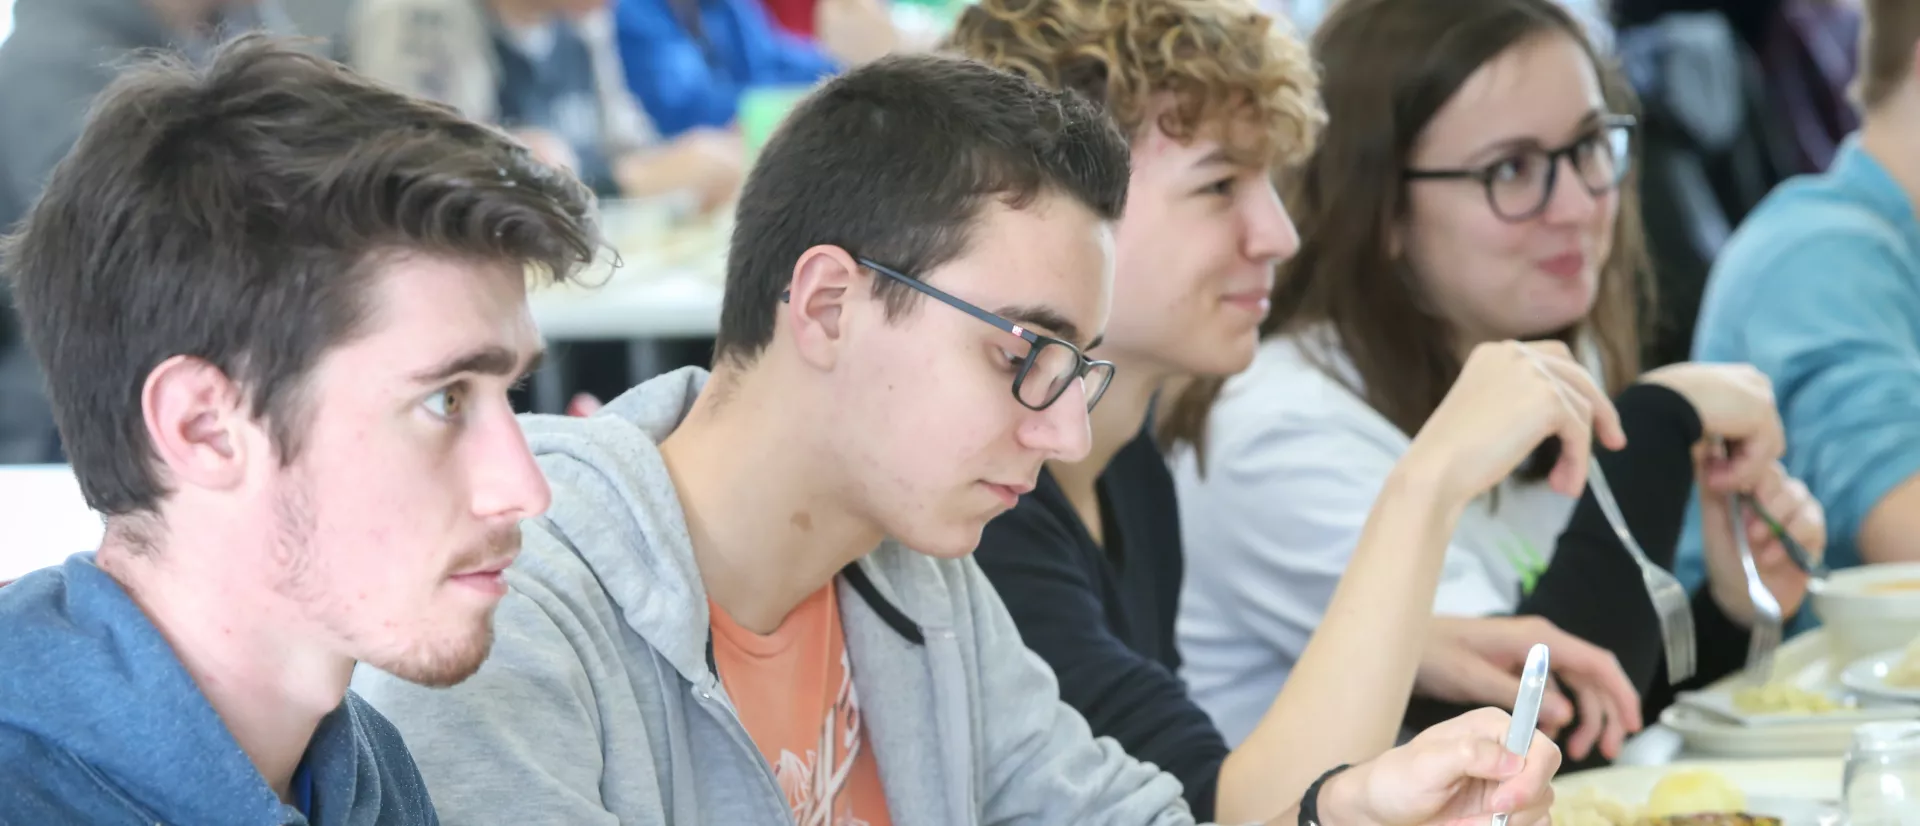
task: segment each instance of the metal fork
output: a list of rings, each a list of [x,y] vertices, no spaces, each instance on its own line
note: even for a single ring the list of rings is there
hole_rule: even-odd
[[[1762,580],[1753,558],[1743,516],[1743,505],[1739,496],[1728,496],[1728,505],[1732,528],[1746,580],[1748,593],[1754,612],[1749,651],[1743,677],[1750,684],[1765,685],[1773,676],[1774,655],[1783,640],[1783,621],[1780,605]]]
[[[1693,676],[1697,669],[1696,632],[1687,591],[1672,574],[1651,561],[1631,534],[1596,455],[1589,454],[1589,487],[1613,531],[1639,566],[1645,588],[1649,596],[1662,632],[1664,650],[1670,683],[1677,684]],[[1573,408],[1570,392],[1559,381],[1541,358],[1523,345],[1518,349],[1550,382],[1562,402]]]
[[[1676,684],[1693,676],[1697,668],[1696,634],[1687,591],[1672,574],[1651,561],[1631,534],[1598,461],[1590,458],[1589,487],[1617,537],[1637,563],[1661,628],[1669,681]]]

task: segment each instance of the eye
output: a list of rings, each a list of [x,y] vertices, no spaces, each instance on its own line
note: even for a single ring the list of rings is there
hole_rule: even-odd
[[[1016,370],[1022,366],[1027,359],[1027,354],[1016,353],[1003,347],[997,347],[996,352],[1004,367],[1010,370]]]
[[[1612,150],[1610,137],[1606,133],[1596,132],[1583,138],[1578,145],[1576,150],[1582,160],[1603,157],[1611,154]]]
[[[1233,195],[1236,182],[1236,177],[1226,177],[1211,183],[1202,188],[1201,194],[1230,197]]]
[[[430,413],[438,418],[450,420],[458,418],[463,410],[464,389],[458,386],[438,390],[422,401],[422,406]]]
[[[1529,179],[1533,174],[1535,163],[1530,155],[1515,155],[1495,162],[1487,167],[1486,173],[1491,182],[1500,183]]]

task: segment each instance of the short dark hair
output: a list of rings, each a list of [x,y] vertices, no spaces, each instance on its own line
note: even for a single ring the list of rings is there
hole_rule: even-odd
[[[715,361],[751,362],[771,340],[777,305],[800,255],[814,245],[831,244],[916,277],[962,256],[988,197],[1019,209],[1044,195],[1066,196],[1109,222],[1123,211],[1129,176],[1128,144],[1114,122],[1076,94],[1049,90],[1013,74],[956,56],[922,54],[885,57],[831,80],[796,107],[764,147],[744,186],[732,235]],[[892,318],[912,307],[915,291],[890,279],[874,279],[875,295],[884,297]]]
[[[364,332],[372,279],[394,255],[417,253],[525,269],[542,282],[571,278],[596,252],[590,195],[577,181],[540,163],[500,132],[466,120],[450,109],[381,87],[286,40],[251,34],[224,45],[199,69],[177,56],[153,53],[138,57],[98,98],[74,150],[59,164],[17,233],[0,245],[0,271],[13,285],[26,339],[44,368],[57,423],[87,503],[109,516],[154,510],[165,493],[141,411],[145,379],[161,362],[179,354],[204,359],[244,386],[253,415],[265,418],[283,466],[297,457],[304,426],[303,382],[324,353]]]

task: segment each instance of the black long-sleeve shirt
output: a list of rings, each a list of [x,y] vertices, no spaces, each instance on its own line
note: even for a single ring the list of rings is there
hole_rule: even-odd
[[[1098,481],[1105,544],[1095,543],[1057,483],[1044,472],[1035,491],[987,527],[976,557],[1008,607],[1025,640],[1058,674],[1063,699],[1086,717],[1095,735],[1112,737],[1135,758],[1151,762],[1183,781],[1190,806],[1200,820],[1212,820],[1220,768],[1230,750],[1206,713],[1190,698],[1179,676],[1173,629],[1184,568],[1173,479],[1153,441],[1144,433],[1117,453]],[[1584,497],[1556,548],[1554,558],[1519,611],[1545,616],[1566,630],[1612,650],[1652,708],[1669,702],[1657,625],[1639,575],[1589,495]],[[1692,483],[1690,448],[1702,430],[1697,415],[1683,397],[1663,387],[1637,384],[1615,400],[1630,438],[1628,450],[1600,457],[1631,529],[1654,561],[1670,566]],[[1694,600],[1702,681],[1738,669],[1745,652],[1745,635],[1706,596]],[[1408,722],[1437,722],[1466,709],[1415,699]]]
[[[1060,682],[1062,699],[1086,717],[1095,735],[1113,737],[1132,757],[1154,763],[1180,780],[1197,820],[1212,821],[1218,772],[1230,749],[1206,712],[1192,701],[1177,674],[1180,661],[1175,648],[1174,627],[1183,572],[1180,530],[1173,478],[1151,438],[1145,432],[1117,453],[1097,482],[1105,544],[1095,543],[1055,479],[1043,471],[1035,490],[987,526],[975,557],[1007,605],[1027,645],[1051,665]]]

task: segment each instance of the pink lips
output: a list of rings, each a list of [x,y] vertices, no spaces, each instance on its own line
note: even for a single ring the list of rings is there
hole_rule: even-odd
[[[1011,508],[1017,505],[1020,496],[1032,490],[1032,485],[1015,486],[989,482],[980,483],[999,497],[1005,507]]]
[[[452,582],[475,590],[487,595],[495,597],[503,596],[508,590],[504,578],[504,572],[512,563],[513,557],[492,563],[482,568],[473,569],[448,577]]]
[[[1540,261],[1538,265],[1543,271],[1560,278],[1567,279],[1578,278],[1584,274],[1586,267],[1586,257],[1582,254],[1575,252],[1560,255]]]
[[[505,596],[507,588],[504,578],[504,571],[487,571],[458,575],[451,577],[451,581],[462,586],[476,590],[483,594],[495,597]]]
[[[1270,308],[1269,291],[1261,290],[1226,294],[1222,299],[1224,303],[1257,315],[1264,317]]]

